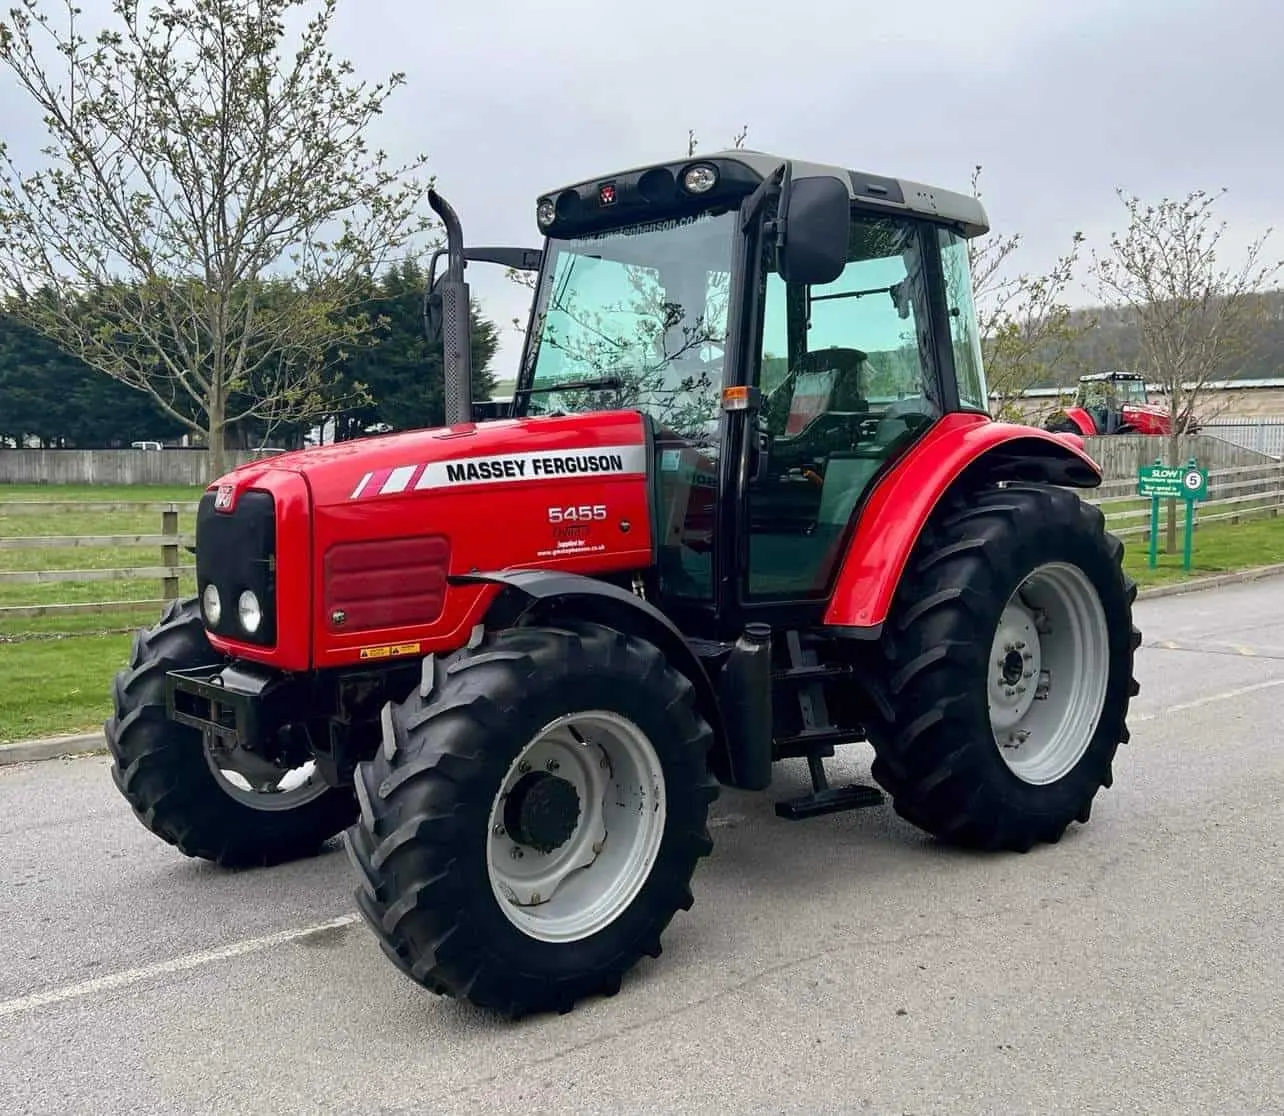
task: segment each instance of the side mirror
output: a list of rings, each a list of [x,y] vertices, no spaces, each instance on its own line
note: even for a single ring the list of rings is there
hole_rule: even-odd
[[[783,243],[778,260],[779,274],[788,282],[809,285],[823,285],[834,281],[842,274],[847,262],[851,215],[849,191],[839,179],[828,176],[794,180],[788,191]]]
[[[435,345],[441,336],[443,321],[443,306],[440,286],[448,274],[443,272],[432,284],[427,293],[424,303],[424,314],[425,336],[429,343]]]

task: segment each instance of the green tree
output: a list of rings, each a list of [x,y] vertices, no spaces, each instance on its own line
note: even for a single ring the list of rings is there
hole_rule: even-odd
[[[150,399],[93,370],[20,321],[0,313],[0,446],[7,441],[18,445],[23,437],[35,437],[42,446],[92,448],[126,446],[133,440],[168,440],[183,434],[185,427],[158,409]]]
[[[341,365],[350,396],[362,391],[368,400],[363,405],[333,409],[341,438],[356,437],[372,429],[406,430],[444,423],[444,350],[441,338],[429,345],[424,332],[423,301],[427,275],[416,261],[408,260],[390,268],[370,288],[360,310],[373,324],[375,343],[349,352]],[[490,367],[499,344],[497,325],[483,316],[475,299],[471,308],[471,362],[474,399],[489,398],[496,383]]]
[[[208,439],[214,471],[223,471],[225,430],[260,403],[253,385],[267,384],[275,411],[302,421],[321,399],[326,358],[366,338],[370,324],[354,311],[370,276],[430,226],[418,207],[427,185],[412,177],[424,158],[394,168],[364,137],[404,75],[374,85],[351,80],[352,64],[334,58],[327,44],[337,0],[155,0],[144,10],[140,0],[112,0],[113,26],[87,38],[74,0],[65,0],[65,19],[56,27],[45,0],[22,0],[0,27],[0,59],[40,111],[48,134],[44,168],[22,173],[0,148],[0,279],[10,294],[5,308],[99,371],[150,397],[170,417]],[[313,7],[295,40],[287,43],[286,22]],[[296,297],[269,297],[270,283],[288,279]],[[51,290],[51,300],[29,298],[31,288]]]

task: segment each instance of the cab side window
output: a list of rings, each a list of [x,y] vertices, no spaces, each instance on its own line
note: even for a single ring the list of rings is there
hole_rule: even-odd
[[[759,436],[767,459],[750,489],[749,592],[754,597],[796,598],[824,594],[835,567],[845,527],[882,466],[905,449],[940,412],[931,338],[927,280],[922,264],[924,232],[915,222],[854,214],[846,268],[836,281],[824,286],[803,287],[787,283],[768,269],[759,382],[764,397]]]

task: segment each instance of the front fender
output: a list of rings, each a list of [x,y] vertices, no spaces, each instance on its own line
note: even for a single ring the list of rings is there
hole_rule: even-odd
[[[906,562],[929,517],[945,495],[958,483],[1032,481],[1075,487],[1097,487],[1103,478],[1099,465],[1084,451],[1082,438],[1073,434],[1058,434],[1029,426],[993,421],[983,415],[955,414],[945,417],[880,480],[864,504],[854,532],[849,540],[823,623],[855,637],[876,638],[887,617]]]
[[[728,742],[714,685],[702,662],[678,627],[652,603],[614,584],[577,574],[545,569],[518,569],[454,575],[451,583],[495,585],[503,588],[489,603],[485,619],[487,623],[507,626],[533,614],[555,621],[557,615],[569,615],[633,633],[654,643],[677,669],[687,676],[695,687],[697,707],[714,731],[719,764],[729,761]]]

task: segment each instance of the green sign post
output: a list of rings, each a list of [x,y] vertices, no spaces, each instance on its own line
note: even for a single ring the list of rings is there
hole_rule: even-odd
[[[1138,474],[1138,495],[1151,498],[1151,515],[1149,565],[1153,570],[1157,565],[1157,542],[1160,518],[1159,511],[1160,499],[1182,499],[1185,503],[1185,520],[1183,568],[1189,572],[1192,561],[1192,545],[1195,502],[1207,498],[1208,482],[1207,470],[1200,468],[1192,457],[1183,466],[1164,466],[1159,458],[1151,465],[1140,467]]]

